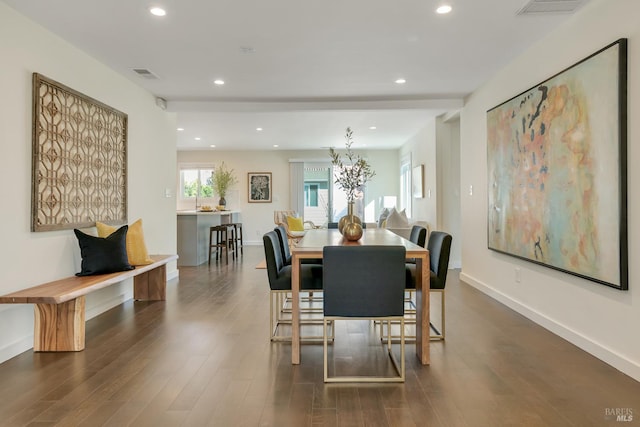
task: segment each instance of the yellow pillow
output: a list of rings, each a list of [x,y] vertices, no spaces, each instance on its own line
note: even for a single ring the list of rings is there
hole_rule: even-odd
[[[150,264],[154,261],[149,257],[146,246],[142,226],[142,220],[140,219],[129,225],[126,237],[126,248],[129,264],[136,266],[137,265],[145,265]],[[116,231],[119,227],[108,225],[100,222],[96,222],[98,237],[106,237]]]
[[[289,216],[287,216],[287,221],[288,227],[290,231],[304,231],[304,228],[303,219]]]

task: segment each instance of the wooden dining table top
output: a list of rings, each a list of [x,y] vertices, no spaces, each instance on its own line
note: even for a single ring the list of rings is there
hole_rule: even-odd
[[[429,251],[424,248],[386,229],[378,228],[373,229],[364,229],[362,238],[357,241],[349,241],[336,229],[316,229],[308,230],[303,238],[299,241],[297,245],[291,248],[291,253],[304,254],[320,253],[325,246],[370,246],[374,245],[393,246],[404,246],[407,252],[407,257],[414,257]]]

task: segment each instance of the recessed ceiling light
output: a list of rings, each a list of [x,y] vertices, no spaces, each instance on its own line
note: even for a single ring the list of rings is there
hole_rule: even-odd
[[[196,141],[200,141],[202,139],[200,137],[196,137],[194,138]]]
[[[150,13],[154,15],[155,16],[164,16],[166,15],[166,11],[163,9],[159,7],[154,7],[150,8]]]
[[[369,129],[371,130],[375,130],[378,128],[375,126],[370,126]]]
[[[257,126],[256,131],[261,131],[264,129],[262,127],[258,127]]]
[[[211,148],[215,148],[217,146],[215,145],[210,145]]]
[[[273,145],[274,148],[278,148],[280,146],[276,144]]]
[[[220,79],[216,79],[215,81],[214,79],[214,84],[217,85],[224,85],[225,83],[224,81]]]
[[[406,83],[406,80],[402,78],[400,78],[396,80],[395,79],[395,83],[399,84],[403,84]]]
[[[443,4],[436,9],[436,13],[441,14],[446,14],[451,12],[452,11],[452,7],[450,5],[444,4]]]
[[[179,127],[178,129],[177,127],[177,131],[184,131],[184,128]]]

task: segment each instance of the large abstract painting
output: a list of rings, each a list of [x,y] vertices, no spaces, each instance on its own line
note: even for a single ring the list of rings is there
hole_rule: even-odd
[[[622,290],[628,289],[626,196],[626,122],[627,50],[626,39],[620,39],[542,83],[489,110],[487,114],[488,210],[488,248],[521,258]]]
[[[94,226],[96,221],[112,224],[127,223],[127,115],[100,102],[39,74],[33,73],[32,201],[32,231],[46,231]]]

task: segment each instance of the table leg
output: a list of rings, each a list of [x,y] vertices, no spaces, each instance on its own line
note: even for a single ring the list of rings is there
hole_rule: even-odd
[[[300,275],[300,259],[295,253],[292,257],[292,278],[291,282],[292,294],[292,310],[291,314],[292,318],[292,333],[291,352],[292,364],[300,364],[300,326],[299,303]]]
[[[430,270],[429,253],[423,257],[416,258],[416,271],[422,271],[421,275],[416,274],[416,353],[422,365],[426,365],[430,364],[430,277]]]

